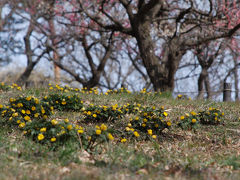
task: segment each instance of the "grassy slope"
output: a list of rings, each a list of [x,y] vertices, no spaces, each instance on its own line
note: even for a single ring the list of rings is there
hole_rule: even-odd
[[[83,96],[83,100],[96,104],[124,104],[134,102],[144,105],[159,107],[163,105],[169,111],[169,115],[173,122],[180,116],[185,113],[192,111],[198,111],[212,106],[221,109],[225,114],[225,121],[224,125],[216,126],[203,126],[195,132],[191,131],[183,131],[173,126],[171,130],[164,132],[163,136],[159,138],[157,142],[139,142],[123,144],[106,143],[101,147],[91,154],[84,152],[75,144],[69,144],[55,151],[33,142],[25,137],[20,132],[2,125],[0,132],[0,179],[86,179],[165,179],[240,179],[240,122],[238,118],[240,117],[239,103],[219,103],[208,101],[175,100],[164,96],[147,96],[132,94],[114,94],[116,95],[101,96],[91,95]],[[9,97],[14,97],[18,94],[41,96],[45,93],[42,89],[32,89],[21,92],[0,92],[0,104],[6,103]],[[73,113],[59,112],[54,116],[61,117],[69,117],[74,121],[79,117],[78,113]]]

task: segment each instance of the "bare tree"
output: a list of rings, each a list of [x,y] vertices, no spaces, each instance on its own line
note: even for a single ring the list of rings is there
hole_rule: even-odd
[[[236,10],[239,6],[239,2],[235,2],[235,7],[227,7],[222,11],[220,2],[210,0],[206,1],[207,6],[204,10],[195,0],[186,1],[182,0],[178,1],[173,0],[169,1],[152,0],[148,1],[140,0],[130,1],[126,0],[112,1],[103,0],[99,1],[83,1],[79,0],[76,7],[79,8],[79,12],[84,12],[89,19],[95,22],[98,26],[107,30],[117,31],[135,38],[143,64],[151,81],[156,91],[163,90],[172,90],[174,87],[174,75],[177,70],[180,61],[186,50],[206,42],[221,38],[232,37],[234,34],[240,27],[239,23],[233,15],[232,17],[231,26],[225,27],[224,26],[229,24],[228,18],[232,15],[231,13],[233,8]],[[157,56],[155,53],[158,46],[157,41],[153,38],[157,36],[163,40],[165,45],[161,50],[164,52],[162,56]]]
[[[219,46],[217,42],[213,42],[212,44],[208,43],[209,44],[203,44],[197,47],[195,53],[197,57],[199,63],[201,67],[201,72],[198,79],[198,98],[203,98],[204,94],[204,85],[206,90],[208,100],[209,99],[211,99],[212,95],[209,77],[209,73],[208,71],[212,64],[219,54],[220,51],[222,47],[222,43],[221,42]],[[214,47],[217,45],[219,47]]]

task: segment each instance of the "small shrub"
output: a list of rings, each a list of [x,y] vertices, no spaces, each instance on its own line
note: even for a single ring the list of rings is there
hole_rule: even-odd
[[[109,90],[104,94],[106,95],[111,94],[115,94],[126,93],[131,94],[131,91],[126,88],[125,88],[121,87],[123,88],[113,90]]]
[[[9,100],[10,104],[10,108],[14,109],[20,116],[26,119],[39,118],[47,119],[49,116],[53,114],[53,107],[48,104],[50,103],[40,101],[38,98],[31,96],[27,96],[29,97],[25,97],[11,98]]]
[[[166,128],[170,128],[172,124],[170,120],[168,119],[166,119],[168,115],[169,114],[165,111],[163,106],[161,109],[157,109],[154,107],[146,107],[137,115],[133,117],[135,118],[131,118],[129,123],[125,130],[129,133],[136,137],[142,136],[145,140],[147,136],[148,137],[156,138],[156,135],[160,135],[162,131]]]
[[[15,89],[20,91],[23,89],[21,87],[14,83],[11,85],[7,85],[3,82],[1,82],[0,85],[0,90],[4,91],[8,91],[12,89]]]
[[[177,123],[177,125],[183,129],[184,130],[196,130],[199,126],[200,119],[197,113],[193,111],[190,114],[188,113],[185,114],[185,116],[181,116]]]
[[[109,121],[114,122],[116,120],[120,119],[122,117],[123,113],[121,109],[122,108],[119,108],[117,104],[110,106],[95,106],[92,104],[90,104],[86,109],[82,109],[84,110],[83,113],[85,117],[84,120],[87,122],[105,122]]]
[[[218,109],[210,107],[207,111],[201,111],[199,112],[200,122],[201,124],[210,125],[216,125],[221,123],[222,121],[222,119],[224,115],[225,114]]]
[[[71,110],[75,111],[80,110],[83,106],[83,102],[80,97],[80,96],[73,94],[75,95],[70,95],[54,93],[44,97],[43,100],[43,101],[48,103],[56,109],[60,111],[71,111]]]

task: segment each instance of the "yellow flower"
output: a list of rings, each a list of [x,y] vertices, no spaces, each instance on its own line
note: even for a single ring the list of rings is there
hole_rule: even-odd
[[[36,110],[36,107],[34,106],[32,106],[31,110],[34,111]]]
[[[96,132],[97,135],[100,135],[101,134],[101,130],[99,129],[97,129]]]
[[[34,116],[36,119],[39,115],[39,113],[35,113]]]
[[[158,137],[156,135],[152,135],[152,138],[155,139]]]
[[[154,106],[151,108],[154,110],[157,108]]]
[[[106,131],[107,130],[107,126],[105,124],[101,124],[100,128],[102,131]]]
[[[57,125],[58,123],[58,121],[54,119],[52,120],[51,121],[52,125]]]
[[[46,127],[42,128],[41,127],[40,132],[46,132]]]
[[[128,127],[131,127],[133,125],[130,123],[128,123]]]
[[[95,114],[93,114],[93,117],[96,118],[98,116]]]
[[[190,114],[194,116],[198,114],[197,113],[193,111],[189,113],[192,113]]]
[[[26,110],[26,114],[31,114],[30,110]]]
[[[83,129],[79,129],[78,132],[80,134],[81,134],[85,131]]]
[[[9,120],[10,122],[12,119],[12,117],[10,117]]]
[[[29,116],[25,116],[24,118],[27,122],[28,120],[29,122],[30,118]]]
[[[180,118],[181,120],[185,120],[183,119],[186,117],[182,116]]]
[[[12,98],[11,98],[8,100],[12,103],[13,102],[17,100],[13,98]]]
[[[62,101],[62,105],[66,105],[66,101]]]
[[[168,121],[167,124],[169,126],[171,126],[172,125],[170,121]]]
[[[45,114],[45,110],[42,108],[41,110],[42,114]]]
[[[17,111],[16,113],[14,113],[13,112],[12,117],[17,117],[18,115]]]
[[[26,133],[27,135],[27,131],[23,131],[24,136]]]
[[[36,97],[35,102],[37,104],[39,104],[39,101]]]
[[[67,128],[69,131],[73,129],[73,126],[72,125],[68,125]]]
[[[121,143],[125,143],[127,140],[128,139],[125,138],[121,139]]]
[[[21,122],[21,120],[17,120],[17,123],[20,124]]]
[[[125,128],[126,131],[130,131],[130,128],[128,127]]]
[[[111,133],[108,133],[108,139],[110,140],[114,140],[114,138]]]
[[[143,122],[147,123],[145,122],[149,121],[145,118],[143,120]]]
[[[0,109],[4,107],[2,106],[4,105],[0,104]]]
[[[30,96],[29,96],[25,99],[28,101],[30,101],[32,97]]]
[[[40,133],[38,136],[38,140],[40,141],[44,139],[44,135]]]
[[[138,115],[136,118],[135,116],[135,120],[139,120],[139,119]]]
[[[55,142],[56,140],[56,138],[54,136],[52,139],[51,137],[51,142]]]
[[[16,110],[12,108],[11,109],[12,112],[16,112]]]
[[[192,119],[192,123],[196,123],[197,120],[196,119]]]
[[[24,114],[26,113],[25,110],[21,110],[21,113]]]
[[[183,96],[180,94],[176,97],[181,98]]]
[[[88,111],[87,114],[88,115],[90,116],[92,114],[91,111]]]
[[[163,114],[166,118],[168,115],[168,113],[164,111]]]
[[[67,118],[63,120],[65,121],[63,122],[68,123],[69,121],[69,119]]]
[[[139,137],[140,136],[138,132],[136,131],[134,131],[134,135],[137,137]]]
[[[23,122],[24,123],[20,123],[19,126],[20,128],[24,128],[25,127],[25,123]]]
[[[149,129],[147,130],[149,135],[152,135],[152,131],[153,130]]]

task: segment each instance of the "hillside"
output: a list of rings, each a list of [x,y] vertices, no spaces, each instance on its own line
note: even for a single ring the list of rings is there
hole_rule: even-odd
[[[117,90],[102,94],[95,89],[88,91],[84,89],[73,89],[66,87],[54,86],[50,85],[48,89],[41,88],[23,90],[16,85],[8,86],[0,84],[0,122],[2,127],[0,131],[0,179],[114,179],[236,179],[240,178],[240,111],[238,102],[225,102],[201,101],[177,98],[173,100],[169,93],[154,93],[143,91],[136,93],[132,93],[124,89]]]

